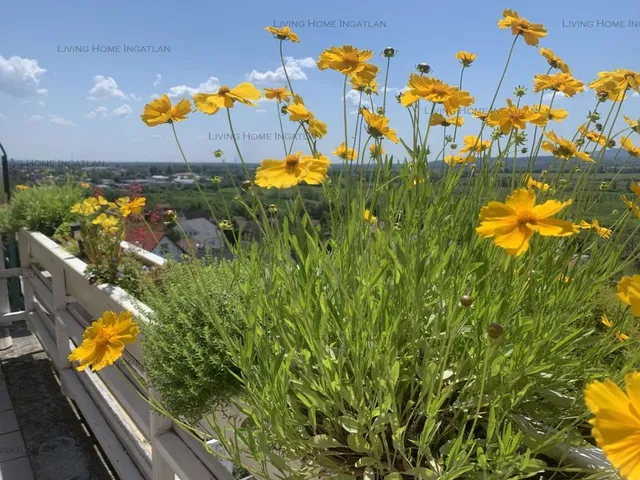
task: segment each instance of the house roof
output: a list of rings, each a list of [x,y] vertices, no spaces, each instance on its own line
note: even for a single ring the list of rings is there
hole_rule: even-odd
[[[165,235],[163,232],[151,232],[147,226],[139,226],[137,227],[132,227],[127,229],[125,236],[125,241],[138,246],[148,251],[153,251],[160,241]]]

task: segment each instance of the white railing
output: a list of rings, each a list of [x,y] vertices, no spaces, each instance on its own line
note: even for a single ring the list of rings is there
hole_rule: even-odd
[[[198,441],[173,424],[171,420],[156,413],[146,401],[147,395],[121,363],[95,373],[90,371],[78,372],[67,360],[70,351],[81,343],[84,329],[107,309],[118,312],[129,309],[137,319],[145,319],[149,309],[118,287],[109,285],[90,285],[85,275],[85,263],[42,234],[23,230],[18,233],[21,269],[1,270],[5,276],[0,282],[0,290],[8,276],[22,276],[25,311],[13,313],[0,312],[0,328],[13,321],[25,319],[29,328],[38,338],[59,374],[62,392],[75,402],[119,477],[125,480],[173,480],[176,476],[182,480],[233,480],[230,463],[219,460]],[[138,341],[126,347],[124,358],[137,375],[143,376],[141,347]],[[145,251],[145,261],[149,264],[164,262],[161,258]],[[211,449],[219,449],[220,445],[214,439],[208,443]],[[135,251],[135,246],[124,246]]]

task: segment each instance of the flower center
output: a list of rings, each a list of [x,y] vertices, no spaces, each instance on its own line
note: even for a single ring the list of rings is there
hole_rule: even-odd
[[[518,212],[517,217],[517,222],[519,226],[522,226],[528,224],[535,224],[537,219],[536,218],[532,211],[524,211]]]
[[[225,86],[222,86],[219,88],[218,95],[225,95],[229,93],[230,93],[231,89],[229,87]]]
[[[285,159],[285,165],[288,167],[294,167],[298,165],[299,163],[299,159],[297,155],[288,155]]]
[[[96,345],[103,348],[107,346],[110,342],[112,335],[111,329],[107,328],[102,328],[96,336],[95,341]]]
[[[343,61],[350,67],[354,67],[360,64],[359,54],[355,53],[351,52],[352,53],[345,53],[343,57]]]

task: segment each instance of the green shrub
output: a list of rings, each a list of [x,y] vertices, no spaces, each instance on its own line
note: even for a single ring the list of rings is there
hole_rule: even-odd
[[[3,205],[0,209],[0,230],[4,233],[15,233],[22,227],[42,233],[48,236],[53,236],[58,227],[70,219],[72,206],[83,199],[83,190],[80,186],[68,183],[64,185],[41,185],[32,187],[25,190],[18,190],[14,195],[8,205]]]
[[[225,344],[218,333],[216,322],[221,322],[225,329],[236,331],[236,326],[245,315],[245,303],[237,285],[237,266],[225,261],[207,260],[204,266],[198,265],[196,281],[193,276],[198,260],[192,260],[185,263],[170,263],[158,282],[143,281],[142,301],[153,310],[149,323],[143,327],[144,338],[143,343],[147,372],[151,384],[162,396],[166,408],[174,415],[195,420],[237,391],[238,381],[230,369]],[[212,317],[211,312],[216,312],[216,318]],[[200,303],[196,298],[205,300]]]

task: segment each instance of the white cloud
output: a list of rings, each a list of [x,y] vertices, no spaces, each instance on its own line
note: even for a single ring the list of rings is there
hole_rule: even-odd
[[[117,118],[125,118],[132,114],[132,108],[127,104],[125,104],[117,108],[112,111],[112,115]]]
[[[15,97],[23,97],[38,94],[46,94],[46,89],[39,89],[38,86],[42,76],[47,70],[40,67],[37,60],[18,57],[14,56],[7,59],[0,55],[0,91]]]
[[[108,111],[107,107],[101,106],[84,115],[87,119],[101,118],[105,118],[108,117]]]
[[[100,75],[98,75],[93,78],[94,87],[89,91],[90,96],[86,99],[92,100],[114,98],[122,100],[139,100],[141,99],[134,94],[125,94],[119,87],[116,81],[111,77],[107,77]]]
[[[28,121],[33,122],[35,122],[43,120],[44,117],[41,115],[33,114],[35,115],[31,115],[28,119]]]
[[[150,97],[152,99],[156,99],[160,97],[160,95],[156,94],[151,94]]]
[[[640,96],[640,93],[634,91],[633,96],[638,97],[636,96]]]
[[[256,113],[262,114],[266,113],[266,110],[262,109],[256,109]]]
[[[152,135],[152,138],[156,140],[160,140],[162,139],[161,135],[157,134],[153,134],[155,135]]]
[[[153,84],[154,87],[158,86],[161,80],[162,76],[161,74],[156,74],[156,79]]]
[[[60,126],[67,127],[73,126],[75,125],[72,121],[64,119],[64,118],[52,114],[49,122]]]
[[[285,66],[290,80],[307,80],[308,78],[303,69],[307,69],[316,68],[316,63],[314,59],[310,57],[295,59],[292,57],[285,57]],[[274,71],[259,72],[254,70],[250,73],[245,75],[248,81],[259,83],[273,83],[286,81],[285,69],[281,66]]]
[[[548,101],[550,101],[553,96],[554,92],[548,92],[543,95],[543,100]],[[555,95],[554,100],[558,100],[567,96],[562,92],[558,91],[559,92],[555,92]]]
[[[356,106],[359,104],[361,97],[361,92],[351,89],[351,90],[347,92],[346,96],[344,98],[351,102],[352,105]],[[366,101],[367,97],[363,94],[362,95],[362,101]]]
[[[218,90],[219,86],[219,82],[218,78],[211,76],[209,79],[195,88],[184,85],[176,86],[169,88],[168,96],[173,98],[178,97],[188,96],[192,96],[198,93],[212,93]]]

